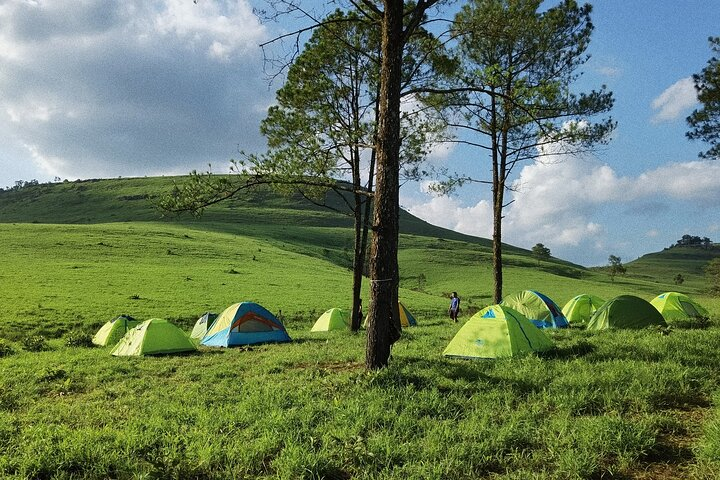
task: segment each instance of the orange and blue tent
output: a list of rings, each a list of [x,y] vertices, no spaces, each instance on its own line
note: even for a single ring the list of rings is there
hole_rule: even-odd
[[[263,343],[289,342],[291,339],[281,321],[274,315],[259,304],[252,302],[240,302],[232,305],[223,311],[215,320],[201,341],[201,345],[208,346],[227,347]]]

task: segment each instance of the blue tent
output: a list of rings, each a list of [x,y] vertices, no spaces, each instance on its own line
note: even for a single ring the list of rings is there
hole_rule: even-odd
[[[529,290],[525,290],[518,293],[505,297],[500,305],[511,307],[521,313],[535,325],[539,328],[565,328],[570,325],[559,307],[548,297],[536,291]]]
[[[263,307],[253,302],[242,302],[230,306],[218,316],[201,341],[201,345],[227,347],[260,343],[281,342],[288,342],[292,340],[287,333],[283,324],[271,313]]]

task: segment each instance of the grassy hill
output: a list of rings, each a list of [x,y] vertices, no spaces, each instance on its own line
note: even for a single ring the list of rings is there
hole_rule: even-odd
[[[350,237],[348,218],[263,190],[209,210],[202,218],[159,218],[152,201],[171,185],[172,178],[148,178],[71,182],[0,193],[0,241],[3,265],[0,279],[0,478],[25,479],[177,478],[384,479],[720,479],[720,351],[720,301],[704,296],[700,281],[690,280],[682,287],[709,308],[714,318],[710,325],[676,325],[667,330],[589,332],[579,328],[548,332],[557,347],[547,355],[474,362],[442,358],[443,349],[473,311],[490,302],[492,285],[489,242],[443,230],[403,214],[400,240],[401,298],[420,324],[403,332],[388,369],[374,373],[363,371],[364,335],[347,332],[309,333],[318,314],[331,307],[349,305],[351,278],[348,268]],[[142,319],[162,316],[188,329],[200,314],[243,300],[255,300],[277,314],[281,310],[293,343],[204,351],[195,355],[116,359],[107,349],[66,346],[72,332],[92,332],[120,312]],[[559,261],[537,262],[527,251],[509,247],[505,259],[505,292],[538,288],[561,304],[578,293],[591,292],[607,297],[629,292],[650,299],[661,292],[676,289],[671,277],[653,275],[665,267],[659,262],[613,282],[606,274]],[[464,310],[458,325],[446,320],[447,293],[456,290],[462,298]]]
[[[679,246],[667,248],[660,252],[649,253],[627,264],[628,272],[635,277],[670,282],[680,273],[686,280],[678,288],[702,289],[705,287],[704,268],[712,260],[720,256],[720,246],[716,245],[710,248]]]

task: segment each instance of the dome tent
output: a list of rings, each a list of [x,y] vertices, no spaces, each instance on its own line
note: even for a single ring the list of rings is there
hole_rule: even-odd
[[[407,308],[398,300],[398,305],[400,320],[401,327],[417,326],[417,322],[415,318]],[[367,327],[368,319],[368,313],[365,317],[362,327],[365,328]]]
[[[400,302],[398,302],[400,318],[401,327],[417,326],[417,321],[407,308]]]
[[[667,326],[665,320],[655,307],[645,300],[636,296],[628,295],[621,295],[605,302],[593,315],[588,323],[587,330],[600,330],[613,328],[628,329],[639,329],[654,325],[663,326]]]
[[[563,306],[562,311],[563,314],[567,319],[569,323],[587,323],[590,319],[593,313],[601,306],[605,303],[605,300],[597,296],[589,294],[580,294],[571,299]]]
[[[198,318],[190,335],[190,338],[197,342],[199,342],[205,335],[215,319],[218,317],[218,314],[210,312],[205,312],[202,316]]]
[[[694,301],[686,295],[676,292],[666,292],[657,296],[650,302],[661,314],[666,321],[681,320],[688,320],[692,318],[704,317],[708,317],[708,312],[705,308]]]
[[[107,346],[117,344],[127,332],[137,326],[140,322],[132,317],[131,316],[122,314],[105,323],[92,338],[93,343],[100,346]]]
[[[501,305],[492,305],[478,312],[464,324],[450,342],[443,353],[444,356],[464,358],[494,358],[526,355],[532,352],[540,352],[549,350],[554,347],[552,340],[524,316],[519,312],[509,307]]]
[[[561,309],[548,297],[536,291],[530,290],[525,290],[518,293],[505,297],[501,303],[502,306],[507,306],[520,312],[538,328],[560,328],[569,327],[568,322],[562,313]]]
[[[315,332],[335,330],[341,330],[348,329],[350,325],[350,312],[339,308],[331,308],[322,314],[317,320],[311,329],[311,332]]]
[[[292,341],[281,321],[259,304],[251,302],[240,302],[232,305],[224,310],[217,318],[201,341],[201,345],[210,346],[225,347],[273,342],[287,342]]]
[[[132,356],[155,355],[195,351],[196,347],[185,333],[178,327],[164,319],[154,318],[142,323],[126,333],[110,353],[115,356]]]

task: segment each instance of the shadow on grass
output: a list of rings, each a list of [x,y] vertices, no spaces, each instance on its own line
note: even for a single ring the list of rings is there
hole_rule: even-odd
[[[546,352],[539,353],[538,356],[544,359],[567,360],[579,358],[595,352],[596,347],[587,341],[582,340],[574,344],[560,347],[556,347]]]
[[[329,336],[324,336],[322,337],[311,337],[293,338],[291,344],[322,344],[327,343],[333,339]]]

